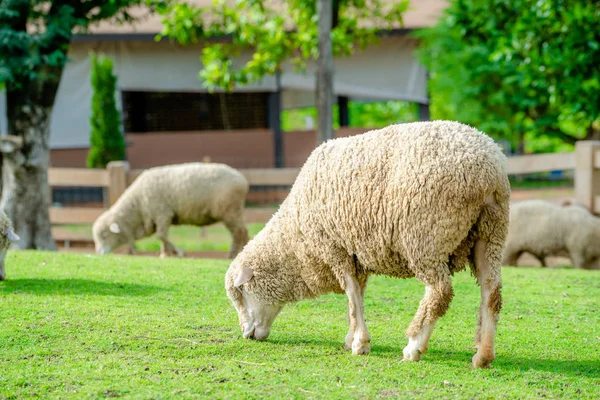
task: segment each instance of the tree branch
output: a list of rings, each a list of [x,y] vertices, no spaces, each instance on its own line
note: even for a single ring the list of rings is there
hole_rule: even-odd
[[[567,134],[558,128],[551,127],[547,127],[544,129],[544,133],[547,133],[555,136],[562,140],[564,142],[568,144],[575,145],[576,142],[581,139],[576,137],[569,134]]]

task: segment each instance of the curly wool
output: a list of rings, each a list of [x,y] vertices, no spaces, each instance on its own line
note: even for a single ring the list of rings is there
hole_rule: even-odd
[[[12,222],[4,212],[0,209],[0,250],[5,250],[9,248],[11,243],[6,233],[8,229],[12,229]]]
[[[102,232],[109,233],[111,224],[118,223],[120,233],[110,232],[108,237],[117,245],[112,248],[127,244],[133,244],[135,240],[163,231],[166,238],[169,225],[191,225],[202,226],[223,221],[234,237],[234,245],[240,248],[248,241],[247,231],[243,223],[243,213],[249,185],[244,176],[238,171],[224,164],[208,163],[188,163],[152,168],[144,171],[127,189],[113,206],[97,219],[94,225],[94,239],[97,244],[110,240],[102,238]]]
[[[491,138],[473,128],[456,122],[435,121],[395,125],[353,137],[331,140],[315,149],[304,165],[289,195],[267,225],[244,249],[232,263],[226,277],[226,290],[233,301],[240,300],[240,292],[233,287],[235,278],[243,266],[252,269],[255,277],[244,285],[248,291],[256,294],[265,303],[278,304],[315,297],[328,292],[344,293],[341,284],[345,271],[357,275],[382,274],[401,278],[416,277],[423,281],[432,282],[464,269],[471,259],[476,239],[488,241],[487,254],[499,263],[506,233],[510,189],[505,168],[505,157]],[[497,204],[492,210],[484,207],[485,199],[491,195]]]
[[[598,268],[598,259],[600,255],[600,219],[596,217],[580,204],[574,202],[562,205],[557,205],[541,200],[530,200],[516,203],[511,207],[510,224],[503,260],[504,265],[516,265],[519,257],[524,251],[537,257],[545,265],[544,258],[550,256],[566,256],[570,257],[575,268],[593,269]]]

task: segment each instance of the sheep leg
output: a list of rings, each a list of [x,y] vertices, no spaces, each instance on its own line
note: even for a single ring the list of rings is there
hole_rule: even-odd
[[[586,265],[585,258],[578,254],[582,253],[573,251],[570,253],[572,254],[570,258],[571,258],[573,266],[576,269],[585,269]]]
[[[500,266],[490,260],[489,254],[485,253],[489,251],[487,241],[479,240],[475,243],[474,260],[478,282],[481,288],[481,300],[475,344],[478,349],[472,360],[474,367],[488,367],[495,357],[494,348],[494,341],[499,314],[502,305],[501,290],[501,283]]]
[[[169,256],[170,255],[176,255],[180,257],[183,257],[184,255],[183,251],[177,247],[165,237],[156,235],[158,236],[156,237],[161,241],[160,252],[160,258],[165,258]]]
[[[546,260],[544,256],[538,256],[538,260],[540,261],[541,267],[547,267],[547,265]]]
[[[502,264],[505,266],[517,266],[518,260],[522,253],[521,251],[509,251],[507,248],[507,253],[503,259]]]
[[[430,274],[416,273],[416,278],[425,283],[425,294],[419,305],[419,307],[407,331],[407,335],[409,339],[407,345],[403,350],[403,361],[419,361],[422,354],[426,352],[431,334],[438,319],[444,315],[449,307],[454,294],[453,293],[452,283],[447,264],[442,262],[435,262],[427,267],[419,268],[415,268],[416,271],[426,271]]]
[[[224,223],[226,227],[230,232],[232,236],[232,243],[228,254],[228,258],[232,259],[236,257],[243,247],[248,243],[249,239],[248,232],[244,224],[241,215],[239,218],[235,218],[230,220],[225,220]]]
[[[168,240],[168,232],[170,224],[166,219],[161,221],[156,221],[156,236],[161,242],[160,258],[166,258],[169,254],[173,254],[183,258],[184,254],[183,251],[176,247],[173,243]]]
[[[356,320],[352,317],[351,312],[352,307],[349,299],[347,319],[349,326],[348,333],[345,338],[345,343],[344,350],[351,350],[354,339],[356,328]],[[368,276],[366,275],[359,275],[357,280],[359,284],[360,290],[360,295],[363,299],[363,314],[364,312],[364,298]]]
[[[370,336],[367,329],[364,314],[364,289],[359,282],[359,280],[355,275],[348,273],[344,274],[345,291],[349,300],[349,319],[350,329],[353,333],[353,339],[351,345],[353,355],[368,354],[370,351]]]

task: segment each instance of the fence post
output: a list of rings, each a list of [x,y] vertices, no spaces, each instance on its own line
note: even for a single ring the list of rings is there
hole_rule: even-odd
[[[129,163],[126,161],[114,161],[108,163],[107,168],[109,176],[109,183],[108,190],[110,206],[114,204],[125,190],[127,187],[127,175],[129,171]]]
[[[600,150],[600,141],[577,141],[576,146],[575,191],[576,201],[589,209],[593,213],[600,213],[600,201],[595,199],[600,195],[600,166],[600,154],[596,155]]]

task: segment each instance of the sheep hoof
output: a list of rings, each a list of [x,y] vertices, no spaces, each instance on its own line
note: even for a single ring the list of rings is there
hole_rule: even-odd
[[[494,354],[485,356],[479,353],[479,352],[474,355],[472,359],[472,363],[475,368],[489,368],[491,364],[495,357],[492,355]]]
[[[348,333],[345,338],[345,343],[343,349],[348,351],[351,350],[352,350],[353,339],[353,335],[354,334]]]
[[[370,345],[369,343],[365,343],[363,344],[353,345],[352,348],[352,354],[355,355],[365,355],[370,353]]]
[[[407,346],[403,351],[403,362],[416,362],[421,360],[421,358],[422,352],[418,349],[412,349]]]

